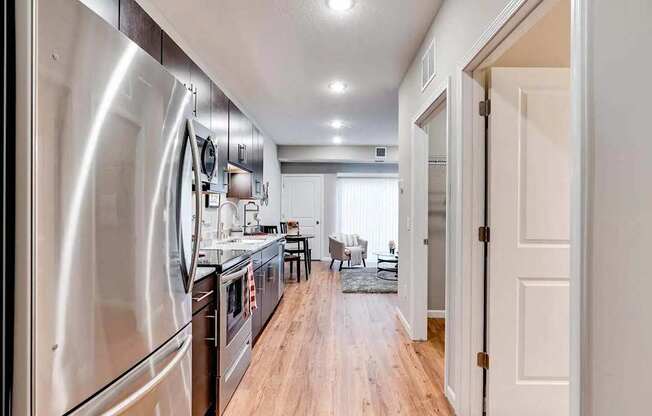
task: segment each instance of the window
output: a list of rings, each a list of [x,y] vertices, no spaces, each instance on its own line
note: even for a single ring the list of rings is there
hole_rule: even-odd
[[[344,176],[337,179],[337,229],[339,233],[356,234],[369,242],[368,253],[369,260],[373,262],[376,258],[373,253],[379,251],[387,252],[390,239],[397,242],[398,238],[398,177],[348,177]]]

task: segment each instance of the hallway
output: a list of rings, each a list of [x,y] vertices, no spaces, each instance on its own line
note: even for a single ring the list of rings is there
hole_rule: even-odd
[[[327,263],[314,263],[311,280],[287,284],[283,301],[254,348],[252,364],[224,414],[230,416],[253,414],[270,415],[431,415],[448,416],[453,414],[443,395],[444,359],[444,325],[442,320],[429,320],[429,342],[412,343],[405,335],[395,312],[397,295],[376,295],[342,294],[339,273],[329,271]]]

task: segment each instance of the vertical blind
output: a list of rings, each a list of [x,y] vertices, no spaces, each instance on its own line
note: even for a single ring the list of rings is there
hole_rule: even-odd
[[[337,182],[337,229],[339,233],[356,234],[369,242],[368,257],[370,261],[375,262],[377,257],[373,253],[377,251],[387,252],[390,239],[398,243],[398,179],[393,177],[338,177]]]

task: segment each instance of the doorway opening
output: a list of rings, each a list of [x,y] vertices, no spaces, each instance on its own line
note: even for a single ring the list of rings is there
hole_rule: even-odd
[[[449,286],[449,244],[450,230],[449,201],[450,175],[448,162],[450,135],[450,112],[448,94],[451,85],[447,82],[436,88],[430,103],[414,120],[412,152],[412,175],[413,187],[420,191],[413,193],[413,209],[414,227],[412,245],[411,273],[416,276],[427,276],[423,279],[415,279],[411,289],[413,325],[411,328],[413,340],[424,340],[436,350],[441,359],[433,363],[439,373],[444,373],[444,382],[437,394],[445,396],[449,404],[454,403],[454,395],[448,387],[451,380],[450,356],[453,339],[449,337],[451,324]]]
[[[479,264],[476,272],[482,285],[482,326],[476,326],[476,336],[483,342],[478,354],[482,391],[482,410],[489,415],[511,416],[531,413],[534,408],[539,415],[568,415],[570,410],[570,221],[571,205],[570,196],[571,176],[570,7],[570,0],[546,0],[541,2],[516,26],[471,73],[475,84],[473,96],[479,110],[474,116],[474,147],[484,156],[475,168],[480,180],[474,193],[479,225]]]
[[[440,371],[448,376],[446,361],[447,339],[446,335],[447,315],[447,234],[448,166],[448,111],[446,97],[432,112],[421,126],[427,134],[427,159],[426,192],[428,205],[427,210],[427,286],[428,328],[427,335],[428,343],[432,344],[437,352],[437,356],[444,359],[435,363]],[[445,386],[447,385],[446,380],[440,393],[446,395]]]

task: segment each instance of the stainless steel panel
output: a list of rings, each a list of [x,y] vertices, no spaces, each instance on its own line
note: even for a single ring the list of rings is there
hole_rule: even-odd
[[[251,318],[248,321],[249,332],[242,330],[242,340],[240,334],[236,338],[240,341],[232,343],[239,348],[232,351],[233,356],[232,361],[232,365],[220,374],[219,385],[219,413],[222,414],[230,401],[251,362],[252,347],[251,328]]]
[[[189,415],[191,411],[192,387],[192,326],[191,323],[176,336],[135,368],[114,383],[101,393],[72,413],[75,416],[101,415],[105,416],[120,415],[131,415],[136,416],[147,415],[170,416]]]
[[[251,316],[248,318],[229,344],[225,344],[223,341],[225,338],[223,320],[222,305],[220,305],[220,313],[221,317],[220,322],[220,374],[224,375],[228,373],[233,364],[241,353],[241,350],[247,341],[251,336],[252,331],[251,322]]]
[[[428,308],[432,310],[441,310],[445,309],[445,293],[446,243],[445,239],[446,235],[446,185],[447,187],[446,163],[441,164],[429,164],[428,193],[429,206],[428,213]]]
[[[167,341],[191,320],[191,300],[184,287],[178,221],[179,197],[193,199],[190,192],[180,195],[180,174],[186,139],[186,117],[190,116],[190,94],[150,56],[77,1],[65,0],[38,1],[37,54],[37,126],[35,144],[35,230],[34,385],[34,413],[40,416],[61,415],[109,384]],[[186,163],[185,176],[191,174]]]
[[[243,283],[246,288],[246,274],[248,269],[249,259],[236,267],[232,268],[229,272],[220,276],[219,285],[219,312],[220,317],[219,328],[220,332],[219,339],[219,362],[220,374],[225,374],[232,366],[234,361],[240,354],[241,349],[247,339],[251,339],[252,329],[252,319],[251,315],[246,317],[244,310],[238,315],[237,324],[230,328],[228,320],[229,314],[229,295],[228,291],[230,286],[241,280],[245,280]],[[243,293],[242,305],[243,309],[249,307],[248,297]],[[232,336],[228,333],[231,329],[236,332]],[[236,325],[240,325],[239,329]]]

